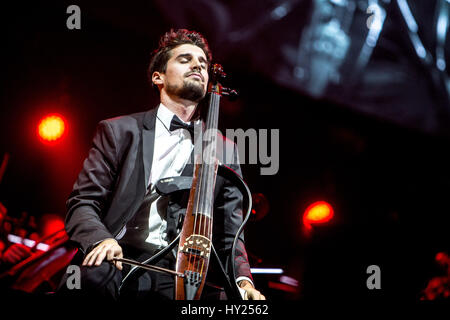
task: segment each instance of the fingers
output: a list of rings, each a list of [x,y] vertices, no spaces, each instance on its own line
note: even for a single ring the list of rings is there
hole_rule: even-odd
[[[255,299],[253,300],[266,300],[266,297],[260,293],[259,292],[259,296]]]
[[[106,252],[106,257],[108,261],[113,261],[113,259],[116,258],[123,258],[121,247],[117,245],[116,245]],[[119,261],[114,261],[114,265],[120,270],[122,270],[122,263]]]
[[[122,270],[123,266],[122,267],[122,262],[116,262],[115,264],[118,269],[121,270]],[[121,249],[119,256],[118,254],[117,258],[123,258],[123,254]]]
[[[95,266],[99,266],[102,262],[106,256],[108,250],[110,250],[110,246],[103,246],[99,251],[99,252],[94,260],[94,264]]]
[[[82,264],[84,266],[100,266],[102,262],[106,259],[107,261],[111,261],[115,258],[123,258],[122,249],[114,239],[107,239],[100,243],[93,249],[89,253],[85,258]],[[120,270],[122,270],[122,262],[115,262],[114,265]]]
[[[246,289],[246,293],[244,297],[244,300],[266,300],[265,296],[261,294],[258,290],[251,288],[250,289]]]
[[[89,253],[85,258],[82,264],[84,266],[92,266],[92,265],[97,257],[100,251],[98,246],[97,246],[89,252]]]

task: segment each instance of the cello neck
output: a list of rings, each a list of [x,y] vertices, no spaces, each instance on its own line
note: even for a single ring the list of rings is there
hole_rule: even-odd
[[[211,217],[212,212],[214,189],[217,170],[217,133],[219,109],[220,99],[220,95],[211,91],[210,96],[209,107],[203,139],[202,152],[203,150],[199,172],[199,183],[198,194],[199,198],[197,210],[196,211],[208,216]]]

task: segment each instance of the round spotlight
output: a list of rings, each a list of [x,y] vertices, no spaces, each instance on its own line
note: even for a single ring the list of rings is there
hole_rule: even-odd
[[[305,211],[303,215],[303,223],[306,228],[310,229],[312,224],[320,224],[325,223],[331,220],[334,214],[334,210],[330,204],[324,201],[318,201],[311,204]]]
[[[54,142],[60,139],[63,135],[65,133],[66,127],[64,119],[61,116],[54,114],[45,117],[39,122],[38,127],[38,134],[41,139],[46,142]]]

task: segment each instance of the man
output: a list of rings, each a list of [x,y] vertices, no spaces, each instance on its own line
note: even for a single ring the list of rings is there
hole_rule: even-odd
[[[82,290],[118,299],[121,281],[129,270],[119,262],[112,263],[114,258],[124,257],[140,260],[151,256],[169,243],[175,236],[176,222],[186,207],[186,197],[179,194],[167,197],[159,196],[155,191],[155,183],[161,178],[181,175],[192,176],[191,156],[193,148],[193,142],[186,130],[173,128],[173,123],[200,123],[198,105],[205,96],[209,77],[208,72],[211,56],[207,42],[200,34],[183,29],[166,33],[161,39],[149,65],[149,79],[159,92],[161,102],[157,109],[107,120],[100,122],[91,149],[67,202],[66,229],[71,239],[79,245],[84,256],[82,264]],[[216,177],[213,243],[223,261],[230,252],[232,241],[242,221],[241,196],[237,188],[224,178]],[[120,293],[140,297],[155,297],[173,299],[174,283],[172,276],[154,272],[146,272],[130,283],[126,289],[120,289]],[[236,251],[236,279],[245,299],[266,299],[253,286],[244,244],[241,238]],[[223,151],[234,155],[231,168],[240,174],[235,145],[229,141],[225,141]],[[157,265],[174,270],[174,256],[170,253]],[[218,149],[218,157],[221,162],[227,164],[225,157]]]

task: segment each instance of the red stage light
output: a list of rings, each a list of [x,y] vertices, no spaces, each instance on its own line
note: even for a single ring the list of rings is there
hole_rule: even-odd
[[[305,211],[303,215],[303,223],[306,228],[310,229],[312,224],[318,224],[325,223],[331,220],[334,214],[334,211],[331,205],[324,201],[318,201],[311,204]]]
[[[39,122],[38,129],[38,133],[40,138],[44,141],[49,142],[53,142],[61,138],[65,132],[66,128],[65,122],[61,116],[53,114],[54,115],[49,115],[44,118]]]

